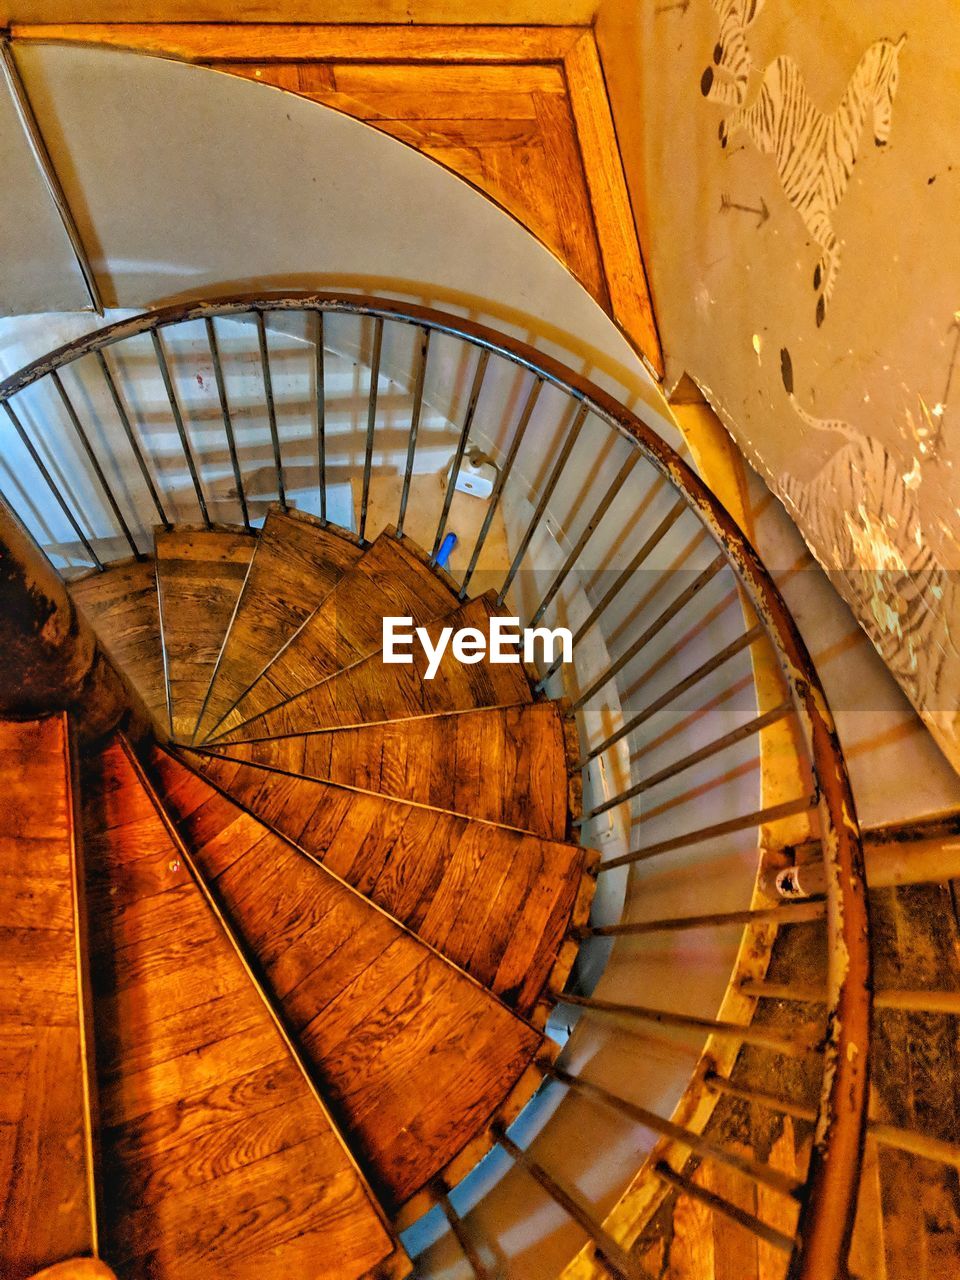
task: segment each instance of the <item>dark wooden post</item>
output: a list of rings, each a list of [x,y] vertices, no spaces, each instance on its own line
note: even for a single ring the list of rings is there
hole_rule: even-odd
[[[128,697],[120,677],[97,645],[92,631],[81,619],[61,579],[6,505],[0,500],[0,715],[24,716],[65,709],[72,713],[82,738],[96,738],[112,729],[129,709]]]

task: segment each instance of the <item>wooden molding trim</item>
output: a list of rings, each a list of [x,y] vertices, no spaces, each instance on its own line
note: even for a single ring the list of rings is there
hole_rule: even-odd
[[[127,23],[77,23],[73,24],[12,25],[10,35],[16,41],[93,44],[163,55],[196,63],[219,62],[303,62],[326,61],[457,63],[485,63],[560,62],[589,29],[584,27],[366,24],[182,23],[131,24]]]
[[[658,379],[664,377],[663,359],[639,239],[629,195],[599,53],[593,31],[588,30],[564,57],[564,72],[580,147],[613,315],[637,347]]]

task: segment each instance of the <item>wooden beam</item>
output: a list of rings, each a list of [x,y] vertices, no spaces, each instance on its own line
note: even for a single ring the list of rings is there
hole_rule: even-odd
[[[588,30],[580,26],[522,26],[354,24],[204,23],[75,23],[71,24],[14,24],[9,31],[14,41],[96,44],[155,54],[192,62],[311,62],[318,61],[357,62],[489,63],[560,62]]]

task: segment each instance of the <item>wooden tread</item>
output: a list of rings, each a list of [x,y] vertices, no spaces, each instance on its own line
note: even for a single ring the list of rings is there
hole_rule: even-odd
[[[77,934],[82,925],[71,797],[71,774],[66,718],[59,716],[28,722],[0,722],[0,1274],[6,1280],[21,1280],[48,1266],[77,1255],[96,1254],[98,1248],[93,1165],[93,1100],[89,1091],[84,982]]]
[[[175,740],[191,741],[219,654],[256,546],[255,536],[240,529],[215,529],[181,527],[155,535],[155,559],[171,733]]]
[[[443,1170],[470,1141],[483,1133],[509,1094],[521,1083],[544,1041],[538,1032],[483,988],[324,867],[289,844],[168,753],[154,747],[149,762],[166,805],[223,908],[257,959],[268,983],[351,1144],[388,1208],[394,1211]]]
[[[221,749],[232,758],[274,767],[298,775],[347,785],[518,828],[556,841],[570,838],[571,818],[579,817],[579,796],[567,768],[577,744],[566,745],[567,725],[555,701],[445,713],[229,744]]]
[[[358,1277],[398,1254],[394,1239],[365,1181],[287,1043],[164,823],[121,740],[115,739],[82,770],[85,847],[88,869],[105,1197],[110,1207],[103,1255],[125,1276],[178,1280],[224,1275],[236,1280],[307,1275]]]
[[[386,616],[410,616],[414,625],[423,625],[456,607],[456,593],[407,541],[398,541],[392,528],[382,532],[276,656],[233,709],[227,714],[213,732],[223,733],[378,650],[382,643],[382,618]]]
[[[155,569],[153,560],[131,562],[113,566],[103,573],[96,572],[68,585],[68,590],[80,612],[91,625],[102,647],[147,709],[160,736],[166,739],[169,729],[169,721]]]
[[[385,665],[380,651],[291,698],[287,702],[221,736],[210,738],[219,745],[232,741],[301,732],[326,727],[348,726],[433,713],[532,702],[531,688],[522,664],[461,664],[448,646],[432,680],[425,679],[428,662],[421,646],[414,645],[411,664]],[[493,592],[471,600],[425,627],[433,641],[444,627],[460,628],[473,627],[487,633],[490,619],[497,611]]]
[[[362,547],[347,536],[321,526],[313,517],[272,507],[258,536],[256,548],[229,628],[226,634],[197,727],[197,741],[202,741],[245,691],[267,663],[335,586],[340,577],[360,559]]]
[[[518,1011],[529,1016],[544,991],[558,961],[580,894],[587,850],[581,846],[551,841],[509,828],[336,785],[276,772],[223,757],[184,752],[185,758],[263,822],[311,854]],[[575,946],[556,981],[563,986]],[[576,924],[586,923],[586,902],[581,901]]]

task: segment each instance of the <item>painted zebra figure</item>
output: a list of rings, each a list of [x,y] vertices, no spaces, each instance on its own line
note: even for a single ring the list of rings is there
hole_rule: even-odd
[[[729,107],[739,107],[746,99],[749,77],[754,65],[746,39],[748,28],[754,23],[764,6],[765,0],[710,0],[720,22],[720,29],[713,55],[713,65],[705,68],[700,82],[702,94],[710,101]]]
[[[892,108],[898,85],[900,53],[906,39],[905,33],[898,40],[882,39],[870,46],[861,58],[835,112],[825,115],[810,100],[799,66],[793,59],[782,55],[766,68],[758,95],[749,105],[741,105],[720,124],[719,137],[724,146],[741,131],[747,134],[761,154],[774,154],[781,187],[822,252],[814,272],[813,285],[818,294],[815,320],[821,325],[835,286],[840,264],[840,247],[830,219],[847,188],[866,121],[871,116],[874,140],[878,147],[886,146],[891,132]]]
[[[801,406],[794,393],[793,368],[789,351],[781,350],[781,376],[793,410],[807,427],[839,436],[845,441],[810,482],[785,475],[778,484],[780,494],[837,587],[853,609],[885,662],[904,688],[916,708],[949,733],[957,734],[956,715],[944,715],[944,699],[953,705],[960,679],[960,654],[949,627],[960,615],[960,600],[951,575],[934,556],[924,531],[918,499],[901,475],[903,468],[878,440],[837,419],[818,419]]]

